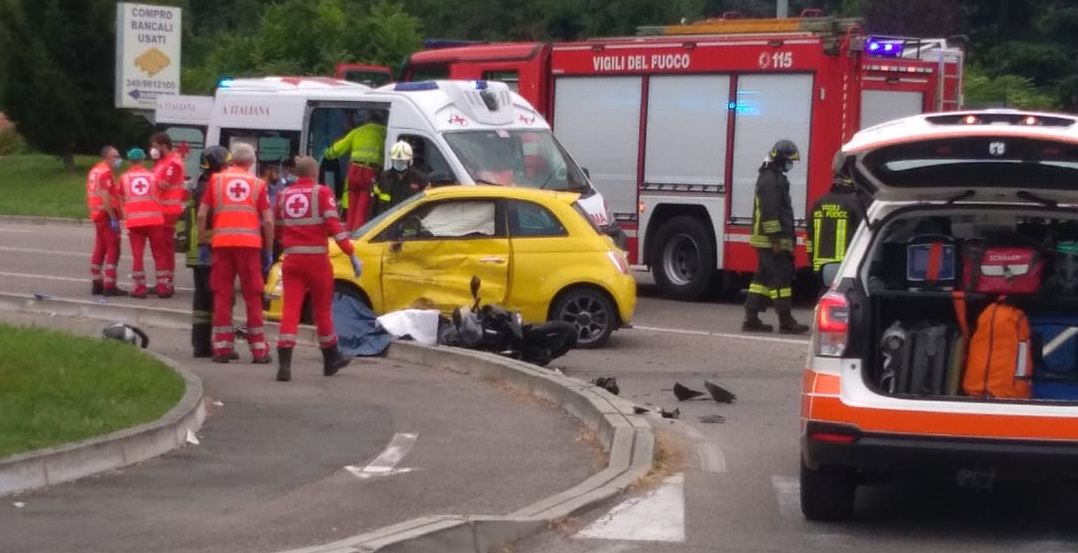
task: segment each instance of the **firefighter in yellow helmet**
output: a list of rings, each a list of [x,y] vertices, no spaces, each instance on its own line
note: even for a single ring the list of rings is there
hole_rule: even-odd
[[[374,208],[373,215],[376,216],[387,211],[404,200],[426,189],[429,185],[428,176],[414,165],[413,147],[406,141],[400,140],[391,147],[389,156],[391,163],[391,167],[385,170],[379,177],[374,188]]]
[[[745,305],[745,318],[742,328],[743,332],[773,332],[773,326],[762,322],[758,315],[771,303],[779,318],[779,332],[786,334],[805,334],[809,327],[796,321],[792,315],[792,283],[794,275],[793,251],[796,238],[789,180],[786,175],[801,158],[797,147],[791,140],[780,140],[774,145],[765,161],[760,167],[756,187],[754,217],[749,244],[757,251],[758,267],[750,285]]]

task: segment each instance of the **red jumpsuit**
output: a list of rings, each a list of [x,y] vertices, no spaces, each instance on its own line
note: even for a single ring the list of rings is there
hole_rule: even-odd
[[[153,171],[161,189],[160,203],[164,219],[162,231],[162,244],[168,254],[165,259],[165,270],[166,284],[170,295],[174,293],[174,280],[176,255],[175,246],[176,225],[182,214],[189,195],[184,186],[184,163],[179,153],[171,152],[164,158],[158,161]]]
[[[119,218],[120,212],[120,194],[113,176],[112,170],[106,162],[99,162],[91,168],[87,181],[87,201],[91,219],[95,226],[95,243],[90,267],[94,291],[114,290],[117,286],[117,273],[116,269],[120,254],[120,232],[112,230],[111,220],[105,207],[105,200],[98,194],[103,191],[110,195],[110,202],[114,212]]]
[[[278,348],[294,348],[304,296],[309,293],[320,348],[326,348],[336,345],[337,337],[334,332],[331,307],[334,284],[333,271],[328,256],[328,237],[332,237],[344,253],[349,256],[354,253],[353,246],[340,221],[332,190],[310,178],[302,178],[278,193],[275,209],[275,231],[282,245],[284,257],[282,274],[283,284],[283,299],[282,318],[279,330]]]
[[[213,292],[213,357],[227,359],[234,349],[234,333],[232,323],[232,314],[235,280],[238,275],[247,313],[248,343],[255,361],[267,363],[269,350],[265,337],[262,307],[262,293],[264,282],[261,266],[262,251],[272,246],[263,244],[261,214],[270,210],[265,183],[242,168],[231,167],[211,177],[210,187],[202,195],[202,205],[208,206],[212,212],[212,222],[210,286]]]
[[[164,219],[158,201],[158,186],[153,174],[145,168],[137,164],[121,176],[121,184],[124,200],[125,225],[128,231],[132,254],[132,276],[136,286],[131,297],[143,298],[147,296],[146,274],[144,268],[144,253],[147,242],[150,246],[156,270],[156,290],[159,295],[167,294],[166,277],[166,263],[160,233]]]

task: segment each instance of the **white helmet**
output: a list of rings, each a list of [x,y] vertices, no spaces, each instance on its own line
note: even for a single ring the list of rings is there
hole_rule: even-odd
[[[390,150],[390,160],[411,161],[413,158],[413,151],[411,145],[407,142],[402,140],[395,143]]]

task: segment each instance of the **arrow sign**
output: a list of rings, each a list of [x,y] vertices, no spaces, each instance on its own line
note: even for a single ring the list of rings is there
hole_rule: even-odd
[[[134,89],[129,92],[128,95],[137,100],[141,97],[142,93],[138,89]]]

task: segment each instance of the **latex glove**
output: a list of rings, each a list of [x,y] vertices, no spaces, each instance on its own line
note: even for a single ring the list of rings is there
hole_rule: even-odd
[[[210,246],[206,245],[200,245],[198,251],[198,259],[200,264],[205,265],[209,265],[211,258],[211,250]]]
[[[355,277],[358,278],[362,275],[362,263],[356,255],[357,254],[351,254],[350,259],[354,272]]]
[[[111,229],[112,231],[117,233],[120,232],[120,223],[118,219],[111,219],[110,223]]]
[[[262,272],[264,277],[268,274],[271,267],[273,263],[273,259],[272,252],[263,250],[262,255]]]

